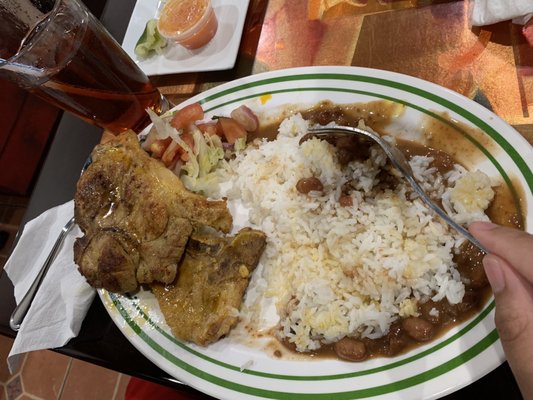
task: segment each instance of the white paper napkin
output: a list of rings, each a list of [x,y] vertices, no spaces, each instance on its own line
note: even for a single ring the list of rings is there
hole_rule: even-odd
[[[75,238],[82,235],[79,229],[76,225],[67,235],[53,263],[43,281],[21,326],[7,360],[10,370],[15,371],[23,353],[37,350],[61,347],[78,334],[81,325],[95,294],[95,290],[88,285],[85,279],[78,271],[73,259],[73,245]],[[73,215],[74,202],[71,201],[45,212],[25,225],[23,232],[4,269],[14,285],[14,293],[17,304],[23,298],[46,259],[63,227]]]
[[[523,25],[533,16],[533,0],[472,0],[470,20],[473,26],[481,26],[488,25],[507,20],[511,20],[515,23]]]

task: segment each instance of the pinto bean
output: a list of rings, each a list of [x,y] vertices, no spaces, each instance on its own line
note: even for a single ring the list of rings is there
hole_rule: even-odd
[[[429,340],[433,337],[434,333],[434,329],[433,325],[429,322],[421,318],[417,317],[410,317],[402,320],[402,327],[410,337],[418,341],[425,341]]]
[[[394,336],[390,338],[389,343],[388,355],[392,356],[397,354],[401,352],[406,346],[408,344],[407,339],[402,336]]]
[[[461,248],[461,252],[455,258],[458,270],[462,277],[466,278],[470,281],[468,286],[474,289],[482,288],[488,284],[488,281],[484,271],[482,260],[483,260],[484,254],[470,242],[466,242]]]
[[[353,206],[353,200],[351,196],[349,195],[341,195],[339,198],[339,204],[343,207],[349,207]]]
[[[367,358],[367,350],[365,345],[362,341],[347,337],[345,337],[340,340],[334,344],[334,350],[338,357],[346,360],[353,361],[361,361]]]
[[[357,136],[341,136],[336,140],[335,145],[337,149],[337,156],[339,163],[343,166],[347,164],[351,161],[356,160],[364,161],[370,157],[370,149],[371,143]]]
[[[331,122],[334,122],[339,125],[346,125],[347,121],[342,110],[338,108],[332,109],[322,109],[314,112],[309,116],[311,120],[321,125],[325,125]]]
[[[457,308],[458,313],[464,313],[468,311],[477,305],[479,301],[479,295],[474,291],[467,290],[464,295],[462,301],[456,305],[456,310]]]
[[[426,320],[434,324],[438,324],[441,322],[442,316],[442,312],[438,306],[440,304],[433,302],[431,300],[421,305],[420,305],[418,310],[421,316]],[[430,314],[433,309],[437,310],[437,314],[435,315]]]
[[[315,177],[311,177],[309,178],[303,178],[298,181],[296,185],[296,189],[301,193],[303,194],[307,194],[312,191],[322,191],[323,189],[323,185],[321,181],[317,178]]]

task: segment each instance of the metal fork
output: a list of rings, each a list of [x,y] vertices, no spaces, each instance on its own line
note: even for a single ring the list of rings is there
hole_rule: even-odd
[[[428,206],[435,212],[451,227],[461,234],[484,253],[488,254],[488,250],[462,226],[457,223],[443,210],[436,204],[433,201],[415,179],[411,166],[400,150],[394,146],[390,144],[379,135],[373,131],[347,126],[337,126],[333,127],[328,127],[310,128],[307,134],[301,138],[300,144],[312,137],[323,138],[325,139],[334,136],[358,135],[370,139],[381,147],[394,166],[397,168],[424,202]]]
[[[29,289],[21,301],[16,307],[10,317],[10,326],[13,331],[18,331],[23,320],[26,315],[39,288],[45,276],[53,262],[67,234],[74,225],[75,221],[73,216],[63,228],[47,258]]]
[[[18,331],[22,322],[25,317],[40,286],[45,276],[53,262],[66,236],[75,224],[75,219],[73,216],[65,225],[62,229],[52,249],[28,291],[12,313],[10,319],[10,326],[13,331]],[[80,174],[81,176],[92,163],[92,158],[90,155],[82,167]]]

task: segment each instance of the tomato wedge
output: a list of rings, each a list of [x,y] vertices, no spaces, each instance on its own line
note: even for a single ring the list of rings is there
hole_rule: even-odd
[[[204,111],[199,103],[194,103],[184,107],[176,112],[172,119],[170,123],[174,128],[178,129],[185,129],[191,124],[195,122],[204,118]]]
[[[180,149],[179,145],[174,141],[172,141],[166,149],[161,158],[161,160],[165,165],[167,167],[171,166],[174,162],[177,154],[179,153]]]
[[[185,132],[180,136],[183,141],[194,151],[194,146],[195,144],[194,139],[191,133],[187,132]],[[180,146],[179,147],[180,157],[182,161],[186,161],[185,162],[189,160],[189,155],[185,149]]]
[[[221,137],[223,136],[223,132],[221,130],[220,126],[215,122],[207,122],[209,123],[204,123],[198,124],[196,125],[199,130],[203,133],[208,135],[211,136],[217,135]]]
[[[165,139],[160,139],[156,140],[150,145],[149,150],[153,158],[161,158],[167,148],[170,144],[172,140],[171,138],[167,138]]]
[[[222,132],[228,143],[234,144],[238,139],[247,137],[247,131],[238,122],[231,118],[224,117],[220,117],[217,124],[218,124]]]

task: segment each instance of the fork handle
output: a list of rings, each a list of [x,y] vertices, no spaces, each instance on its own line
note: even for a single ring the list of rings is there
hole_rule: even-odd
[[[67,234],[72,228],[74,225],[74,217],[72,217],[63,228],[48,256],[28,291],[14,310],[10,318],[10,326],[12,330],[17,331],[19,330],[23,320],[24,319],[43,280],[58,252]]]

